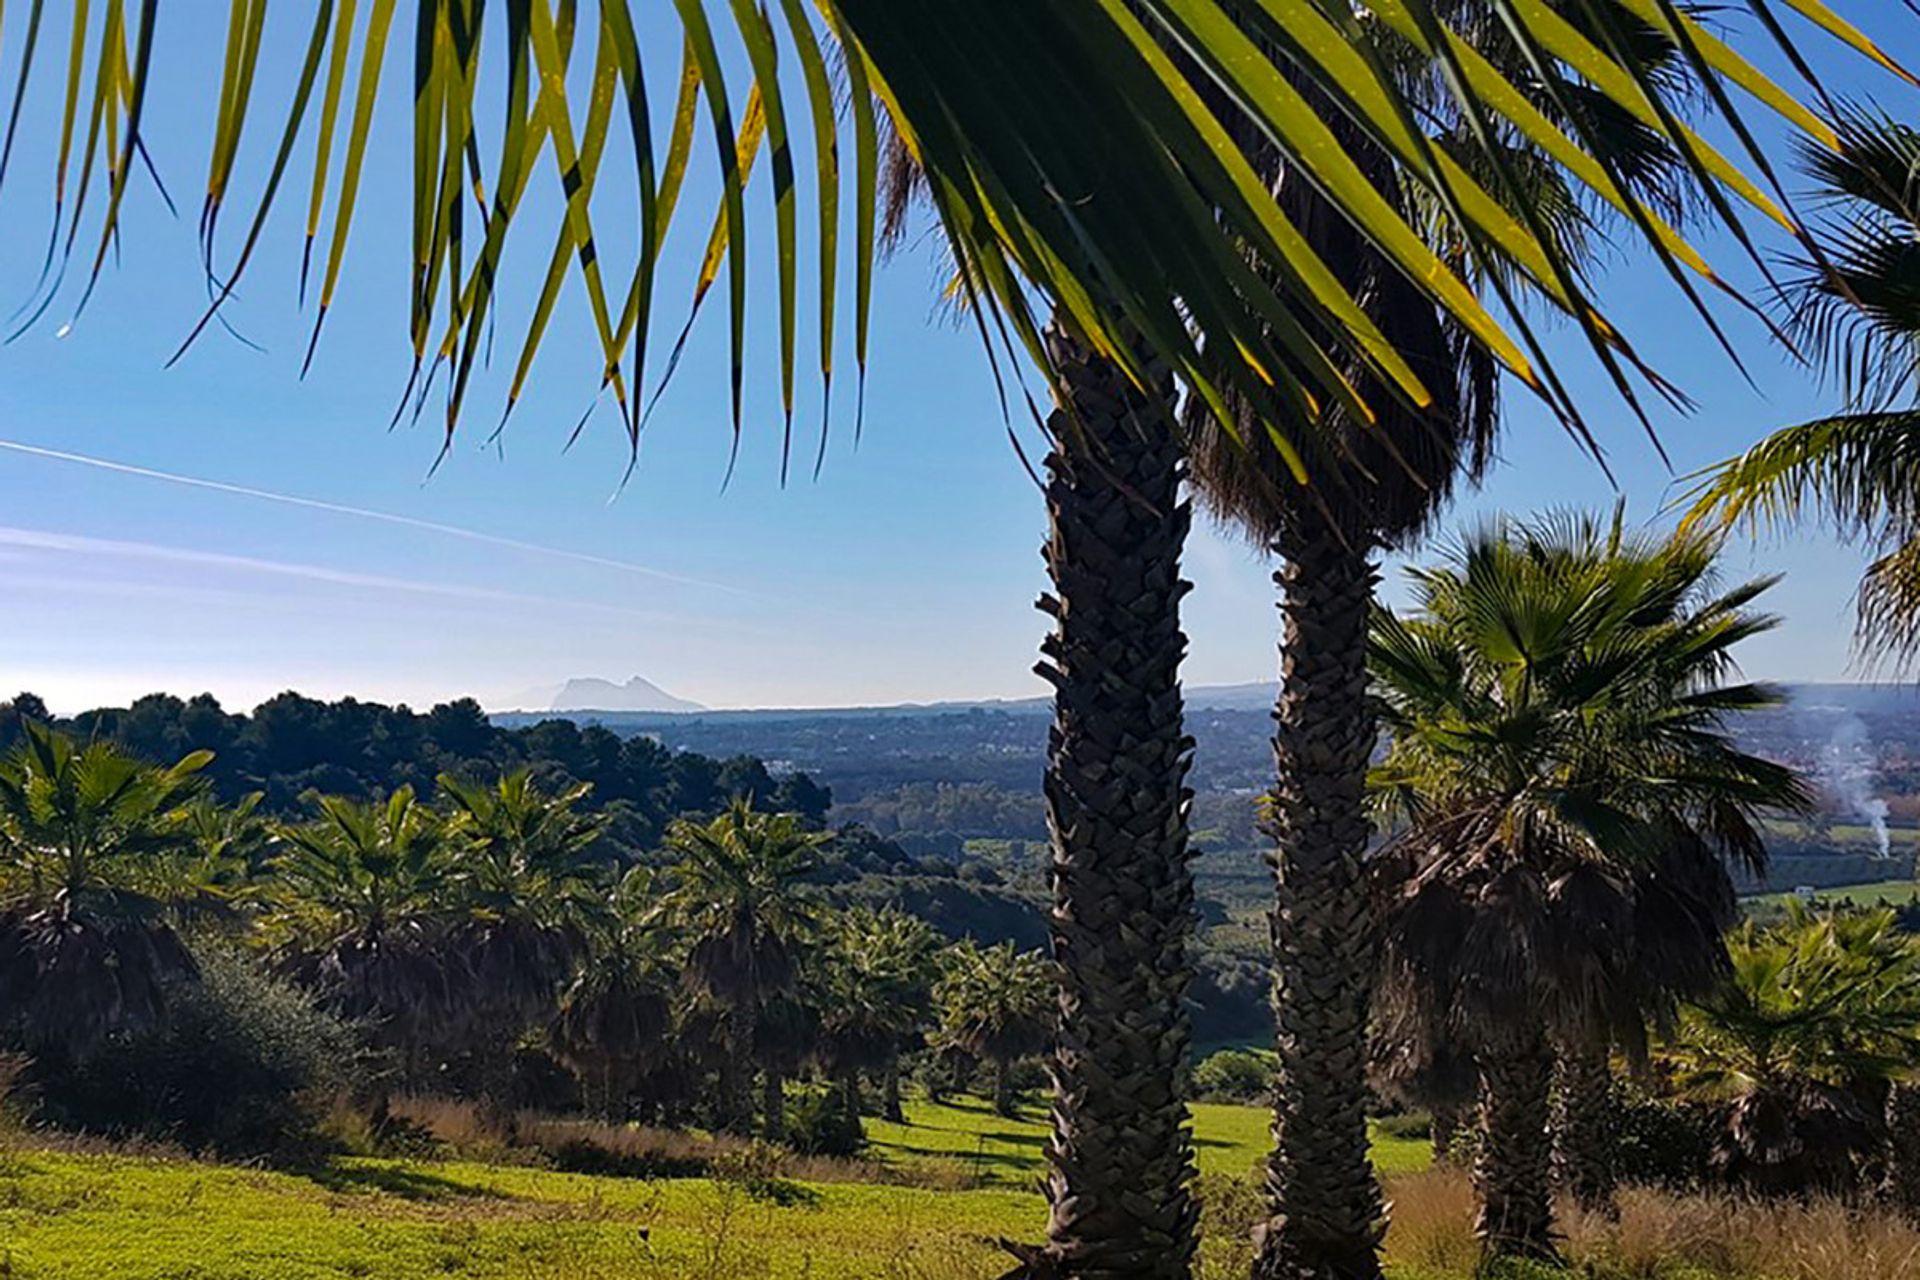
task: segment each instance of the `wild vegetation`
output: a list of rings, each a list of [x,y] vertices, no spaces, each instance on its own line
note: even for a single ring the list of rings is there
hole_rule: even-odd
[[[741,796],[716,811],[671,818],[650,850],[608,838],[613,816],[584,781],[546,788],[525,768],[482,781],[444,773],[427,797],[407,785],[369,800],[309,793],[301,814],[271,816],[257,793],[221,805],[204,750],[163,765],[23,719],[0,770],[0,999],[20,1166],[18,1224],[50,1274],[60,1274],[61,1187],[88,1180],[86,1143],[266,1161],[295,1175],[270,1187],[297,1217],[303,1177],[360,1212],[464,1220],[492,1197],[528,1201],[538,1222],[644,1228],[668,1258],[714,1204],[744,1206],[709,1248],[742,1259],[782,1219],[852,1195],[846,1211],[939,1220],[943,1275],[986,1274],[985,1234],[1032,1239],[1040,1216],[1025,1181],[1060,1157],[1032,1097],[1061,1055],[1055,967],[1042,953],[950,935],[900,909],[837,900],[821,869],[847,835]],[[1387,745],[1370,781],[1387,840],[1369,861],[1377,917],[1368,1178],[1392,1172],[1395,1203],[1448,1205],[1462,1215],[1451,1236],[1417,1218],[1395,1227],[1382,1256],[1402,1275],[1461,1275],[1480,1256],[1615,1267],[1635,1211],[1764,1216],[1781,1196],[1920,1209],[1920,1109],[1907,1082],[1920,1065],[1920,943],[1888,912],[1789,916],[1734,931],[1732,868],[1765,858],[1762,817],[1805,807],[1809,795],[1792,771],[1739,750],[1723,720],[1770,705],[1772,690],[1727,679],[1732,648],[1769,624],[1753,607],[1766,583],[1714,587],[1711,538],[1631,536],[1616,517],[1492,525],[1418,576],[1414,609],[1375,617],[1369,658]],[[1249,1267],[1269,1141],[1261,1115],[1287,1079],[1270,1053],[1232,1049],[1180,1070],[1197,1268]],[[889,1274],[920,1253],[887,1255],[878,1226],[817,1248],[824,1274]],[[603,1193],[603,1218],[581,1219],[580,1184],[560,1177],[640,1180]],[[482,1275],[514,1244],[481,1231],[459,1256]],[[164,1161],[126,1164],[129,1188],[182,1178]],[[1411,1181],[1433,1149],[1442,1169]]]
[[[1488,1265],[1556,1262],[1545,1183],[1547,1068],[1558,1057],[1563,1178],[1604,1214],[1609,1197],[1580,1141],[1609,1093],[1609,1048],[1637,1066],[1644,1032],[1684,996],[1734,1022],[1743,1006],[1715,985],[1761,980],[1716,949],[1726,856],[1751,856],[1757,808],[1798,803],[1791,781],[1729,756],[1717,717],[1752,696],[1723,684],[1712,645],[1738,636],[1741,600],[1691,636],[1671,592],[1588,629],[1608,582],[1506,621],[1449,680],[1475,716],[1401,702],[1388,723],[1406,811],[1376,885],[1366,801],[1376,728],[1367,680],[1375,552],[1416,536],[1489,453],[1502,389],[1529,391],[1597,454],[1587,417],[1530,329],[1537,312],[1564,317],[1637,416],[1645,390],[1683,401],[1589,294],[1588,233],[1601,215],[1653,260],[1730,353],[1698,279],[1733,293],[1688,239],[1701,224],[1759,258],[1746,223],[1770,224],[1815,262],[1824,299],[1900,301],[1902,201],[1828,265],[1727,88],[1736,85],[1840,175],[1875,139],[1810,111],[1682,6],[1663,1],[1302,3],[909,4],[870,0],[770,5],[678,3],[683,93],[660,164],[645,75],[654,53],[629,4],[512,4],[489,26],[474,3],[417,4],[410,321],[416,416],[441,372],[449,444],[494,329],[501,258],[533,170],[551,145],[565,210],[507,402],[511,406],[574,263],[634,452],[658,269],[704,98],[718,142],[721,207],[693,308],[727,267],[732,425],[740,439],[749,296],[745,189],[764,141],[774,194],[784,476],[794,428],[800,206],[817,215],[822,458],[832,402],[841,221],[853,227],[856,359],[866,365],[882,132],[891,140],[893,210],[924,194],[952,256],[952,283],[992,353],[1024,354],[1050,391],[1045,675],[1056,688],[1046,771],[1052,964],[952,949],[927,1055],[944,1070],[993,1057],[1003,1110],[1036,1025],[1052,1030],[1047,1245],[1015,1248],[1024,1276],[1187,1276],[1200,1246],[1189,1113],[1193,912],[1179,610],[1187,480],[1278,558],[1283,617],[1271,804],[1274,1139],[1261,1192],[1208,1203],[1226,1241],[1258,1222],[1248,1266],[1263,1280],[1368,1280],[1380,1274],[1386,1206],[1369,1159],[1366,1074],[1380,978],[1397,984],[1427,1085],[1469,1059],[1481,1093],[1473,1186]],[[269,793],[260,843],[194,799],[207,742],[168,745],[145,764],[105,741],[30,728],[6,769],[0,1015],[47,1102],[125,1042],[171,1034],[227,948],[269,975],[220,998],[284,1003],[288,982],[372,1054],[359,1105],[375,1141],[402,1139],[396,1084],[467,1095],[509,1145],[541,1058],[598,1075],[599,1105],[803,1144],[857,1143],[861,1064],[910,1044],[915,964],[865,953],[906,943],[912,927],[839,917],[803,891],[823,836],[803,816],[734,801],[638,833],[657,861],[604,857],[581,795],[510,768],[320,788],[302,822]],[[265,5],[232,6],[219,87],[199,247],[210,300],[183,352],[236,295],[309,114],[321,116],[306,245],[328,224],[309,362],[341,275],[395,5],[319,7],[298,75],[259,75]],[[62,295],[85,211],[98,242],[77,307],[94,295],[137,169],[162,5],[74,16],[51,251],[26,327]],[[1794,921],[1786,999],[1825,999],[1810,976],[1836,966],[1874,1033],[1798,1047],[1728,1114],[1776,1118],[1780,1099],[1853,1100],[1877,1138],[1907,1129],[1905,1014],[1883,970],[1899,947]],[[1908,609],[1911,480],[1899,465],[1840,471],[1838,508],[1896,545],[1870,582],[1870,628]],[[630,131],[641,228],[625,306],[612,306],[592,222],[599,165],[618,129]],[[242,249],[221,261],[219,228],[257,85],[292,86],[283,137]],[[1819,0],[1789,6],[1867,66],[1897,67]],[[326,181],[355,38],[360,71],[336,189]],[[1843,1190],[1864,1192],[1872,1150],[1900,1184],[1900,1144],[1872,1142],[1847,1164]],[[583,129],[567,103],[574,46],[596,48]],[[1789,67],[1813,75],[1772,5],[1747,3]],[[500,159],[486,169],[481,105],[503,67]],[[1732,124],[1733,160],[1683,122],[1699,102]],[[833,1102],[788,1113],[789,1077],[826,1074]],[[1656,963],[1663,909],[1688,956],[1676,983]],[[70,216],[68,157],[78,102],[92,103]],[[34,5],[15,100],[26,100],[43,9]],[[746,62],[753,95],[737,114],[724,74]],[[1570,705],[1542,705],[1536,674],[1613,684],[1546,687]],[[842,208],[841,132],[851,136],[855,195]],[[1435,1014],[1455,995],[1482,1015],[1465,1028]],[[1658,576],[1629,553],[1600,575]],[[1502,1019],[1483,986],[1526,1005]]]

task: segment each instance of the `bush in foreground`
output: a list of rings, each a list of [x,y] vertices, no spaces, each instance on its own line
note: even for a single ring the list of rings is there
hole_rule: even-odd
[[[170,997],[171,1015],[165,1027],[108,1041],[81,1069],[55,1074],[39,1082],[42,1115],[62,1127],[114,1136],[138,1136],[178,1143],[190,1150],[228,1157],[296,1159],[313,1153],[320,1144],[319,1127],[334,1098],[351,1087],[363,1051],[351,1026],[317,1009],[303,992],[237,956],[214,950],[198,957],[200,980],[180,984]]]

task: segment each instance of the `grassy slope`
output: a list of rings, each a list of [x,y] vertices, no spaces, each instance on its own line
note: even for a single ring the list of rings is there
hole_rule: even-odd
[[[1920,897],[1920,880],[1896,880],[1884,882],[1817,890],[1814,906],[1844,904],[1863,906],[1906,905]],[[1791,891],[1755,897],[1747,901],[1748,909],[1763,911],[1774,910],[1783,911],[1788,900],[1796,896]]]
[[[694,1179],[647,1182],[468,1164],[351,1160],[315,1177],[179,1162],[33,1151],[0,1154],[0,1276],[50,1280],[326,1280],[360,1276],[410,1280],[449,1275],[504,1280],[665,1277],[949,1280],[997,1273],[986,1239],[1003,1235],[1036,1240],[1044,1228],[1044,1204],[1031,1188],[1042,1166],[1043,1125],[1032,1120],[1006,1122],[970,1100],[962,1107],[915,1106],[909,1126],[873,1125],[877,1156],[891,1160],[953,1159],[971,1165],[983,1186],[957,1191],[832,1184],[803,1188],[798,1204],[756,1199],[737,1186]],[[1248,1171],[1265,1144],[1265,1115],[1258,1108],[1202,1107],[1196,1119],[1202,1168],[1237,1173]],[[1426,1163],[1419,1143],[1389,1141],[1380,1149],[1384,1165],[1400,1170]]]
[[[876,1155],[889,1160],[944,1158],[967,1165],[980,1180],[1030,1186],[1044,1172],[1044,1145],[1048,1131],[1044,1115],[1035,1109],[1016,1122],[994,1116],[988,1104],[978,1099],[960,1097],[939,1108],[922,1102],[907,1104],[908,1124],[901,1126],[870,1119],[866,1125]],[[1268,1112],[1262,1108],[1201,1103],[1194,1108],[1196,1149],[1202,1173],[1247,1174],[1269,1149]],[[1386,1173],[1412,1172],[1428,1167],[1431,1151],[1424,1141],[1392,1138],[1376,1132],[1374,1150],[1376,1164]]]

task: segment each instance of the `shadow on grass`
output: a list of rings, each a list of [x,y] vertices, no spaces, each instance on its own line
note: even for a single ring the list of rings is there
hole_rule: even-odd
[[[1024,1154],[987,1150],[981,1151],[926,1147],[901,1143],[875,1144],[876,1149],[892,1155],[920,1158],[939,1163],[958,1166],[973,1166],[977,1165],[1009,1168],[1021,1171],[1032,1171],[1038,1167],[1035,1158]]]
[[[413,1201],[433,1201],[453,1199],[483,1199],[506,1200],[514,1198],[496,1189],[405,1166],[347,1164],[297,1170],[298,1175],[329,1191],[340,1193],[382,1193]]]

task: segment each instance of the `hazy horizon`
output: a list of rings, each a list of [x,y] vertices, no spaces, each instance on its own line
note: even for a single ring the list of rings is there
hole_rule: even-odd
[[[973,332],[939,315],[940,258],[924,235],[878,273],[864,428],[856,449],[849,374],[817,482],[810,474],[818,411],[796,423],[794,478],[784,486],[772,307],[757,308],[749,336],[746,429],[730,483],[726,325],[702,323],[647,428],[630,482],[627,435],[604,403],[571,449],[566,442],[598,385],[598,346],[571,281],[512,423],[491,441],[513,360],[505,354],[477,376],[470,417],[442,464],[439,424],[389,426],[407,376],[407,220],[365,210],[310,376],[298,372],[312,317],[295,302],[302,236],[297,215],[271,221],[244,291],[224,313],[247,344],[210,330],[174,369],[162,368],[203,307],[205,285],[191,217],[171,218],[143,174],[128,187],[121,252],[71,332],[56,314],[0,350],[0,589],[21,625],[0,630],[0,689],[30,689],[62,708],[207,689],[237,708],[287,688],[423,705],[460,695],[494,698],[582,674],[637,674],[706,706],[841,706],[1039,696],[1047,689],[1030,671],[1048,622],[1031,604],[1044,588],[1042,498],[1012,445],[993,373]],[[1624,493],[1633,520],[1663,519],[1680,477],[1752,444],[1765,429],[1829,411],[1838,400],[1768,344],[1761,325],[1729,308],[1722,317],[1754,376],[1750,387],[1650,262],[1618,252],[1593,273],[1609,314],[1700,407],[1691,417],[1649,404],[1665,459],[1567,332],[1544,335],[1609,451],[1605,471],[1524,392],[1510,394],[1500,467],[1439,526],[1442,536],[1492,511],[1608,505]],[[1752,676],[1801,681],[1847,678],[1854,584],[1868,554],[1809,528],[1729,548],[1724,576],[1786,575],[1763,602],[1787,621],[1740,651]],[[1271,678],[1277,620],[1267,563],[1203,518],[1187,551],[1188,681],[1200,686]],[[53,172],[57,95],[30,94],[0,225],[10,244],[43,244],[50,210],[26,175]],[[406,42],[397,41],[367,167],[368,192],[406,191],[410,180]],[[154,164],[188,186],[209,136],[197,96],[158,89],[148,105]],[[165,66],[217,76],[224,13],[184,7],[159,29]],[[502,346],[515,347],[545,253],[532,239],[512,241],[502,273]],[[698,225],[668,244],[662,331],[679,324],[698,257]],[[304,24],[267,22],[261,76],[290,74],[300,58]],[[39,254],[0,261],[0,303],[33,295]],[[247,138],[234,189],[258,191],[271,143]],[[1754,287],[1739,247],[1708,233],[1701,242],[1739,285]],[[527,226],[556,213],[553,182],[529,191]],[[1920,62],[1920,37],[1901,23],[1891,51]],[[1018,415],[1013,430],[1036,464],[1045,445]],[[606,255],[620,254],[618,202],[609,203]],[[696,179],[685,192],[689,209],[715,198]],[[218,254],[232,254],[239,228],[223,224]]]

